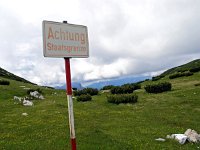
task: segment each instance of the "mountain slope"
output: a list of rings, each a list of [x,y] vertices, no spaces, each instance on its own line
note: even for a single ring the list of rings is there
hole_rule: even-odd
[[[191,69],[200,67],[200,59],[195,59],[197,60],[194,60],[188,63],[175,67],[168,70],[162,73],[160,76],[164,76],[172,74],[176,72],[182,72],[187,71]]]
[[[5,78],[14,80],[19,81],[26,83],[28,83],[35,84],[25,79],[15,75],[11,73],[0,67],[0,77],[4,77]]]

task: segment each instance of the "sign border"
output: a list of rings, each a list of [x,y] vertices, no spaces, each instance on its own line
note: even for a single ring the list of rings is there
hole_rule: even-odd
[[[43,20],[42,25],[43,42],[43,56],[45,57],[60,58],[88,58],[89,56],[89,44],[88,31],[87,26],[74,24],[64,23],[51,21]],[[66,56],[62,55],[55,55],[57,54],[53,55],[45,55],[47,50],[46,47],[46,42],[45,27],[45,23],[53,24],[62,25],[68,25],[76,27],[84,27],[86,30],[86,40],[87,38],[86,43],[87,41],[86,45],[88,46],[87,54],[85,55],[78,55],[70,54]]]

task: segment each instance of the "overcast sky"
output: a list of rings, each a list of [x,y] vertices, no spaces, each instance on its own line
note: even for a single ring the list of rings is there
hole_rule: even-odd
[[[55,85],[65,83],[65,76],[64,59],[60,58],[43,58],[42,27],[42,21],[45,20],[60,22],[67,19],[68,23],[84,25],[88,27],[89,36],[90,54],[90,58],[75,58],[71,59],[71,68],[72,80],[80,82],[100,80],[132,75],[155,75],[167,69],[190,61],[195,59],[200,58],[200,0],[16,0],[0,0],[0,67],[1,67],[24,78],[41,85]]]

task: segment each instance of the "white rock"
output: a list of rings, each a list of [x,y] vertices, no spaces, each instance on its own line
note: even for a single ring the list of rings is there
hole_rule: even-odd
[[[40,99],[44,99],[43,95],[42,95],[37,91],[33,91],[35,92],[30,92],[30,95],[33,97]]]
[[[187,129],[184,134],[188,137],[188,141],[191,142],[197,143],[199,139],[199,135],[198,134],[195,130]]]
[[[173,134],[170,136],[177,140],[180,144],[184,144],[186,142],[187,138],[188,137],[184,134]]]
[[[29,114],[25,113],[22,113],[22,116],[27,116]]]
[[[170,135],[167,135],[166,138],[169,139],[173,139],[175,138]]]
[[[21,97],[14,96],[14,100],[17,101],[21,102],[22,97],[21,99]]]
[[[33,102],[32,102],[28,100],[24,100],[23,102],[23,106],[33,106]]]
[[[41,99],[44,99],[43,95],[41,95],[37,98]]]
[[[159,138],[154,140],[159,141],[163,142],[166,141],[166,140],[162,138]]]
[[[33,91],[35,92],[30,92],[30,95],[36,98],[40,97],[39,96],[39,92],[37,91]]]

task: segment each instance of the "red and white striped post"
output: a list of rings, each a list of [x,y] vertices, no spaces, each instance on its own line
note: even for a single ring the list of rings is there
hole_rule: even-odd
[[[65,59],[65,63],[66,77],[66,91],[68,102],[68,106],[69,122],[70,132],[71,148],[72,150],[76,150],[76,141],[75,134],[74,119],[73,107],[72,94],[71,78],[70,67],[70,58],[63,58]]]

